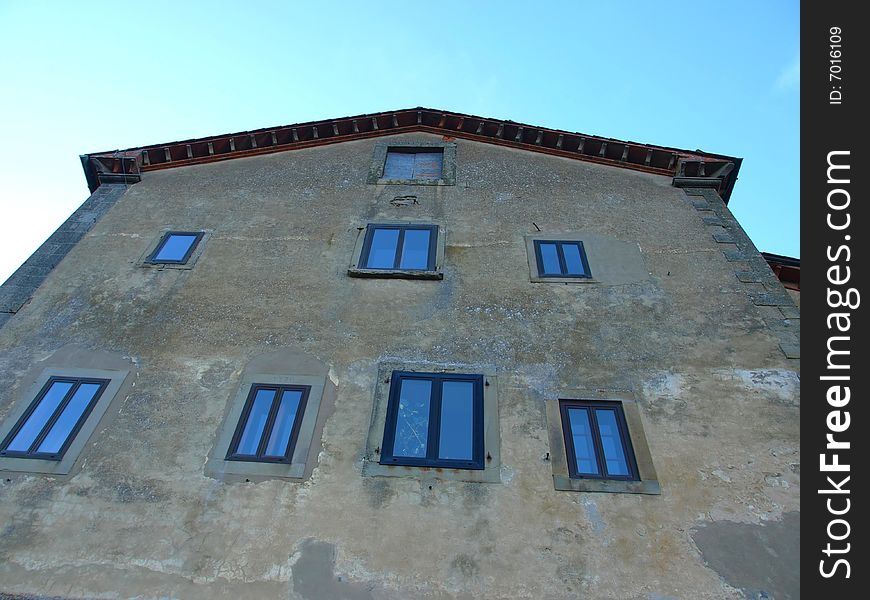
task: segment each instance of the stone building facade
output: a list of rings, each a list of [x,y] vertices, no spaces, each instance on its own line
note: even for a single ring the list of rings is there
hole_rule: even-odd
[[[0,597],[117,598],[514,598],[701,599],[798,597],[799,437],[799,312],[726,206],[740,160],[716,155],[635,144],[426,109],[412,109],[82,157],[93,195],[1,289],[0,367]]]

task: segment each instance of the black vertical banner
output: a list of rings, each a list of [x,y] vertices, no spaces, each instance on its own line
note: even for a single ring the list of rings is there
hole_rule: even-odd
[[[866,240],[870,226],[867,211],[867,124],[870,120],[870,100],[865,92],[868,68],[866,40],[870,37],[870,23],[859,14],[860,3],[828,2],[804,2],[801,8],[801,227],[802,231],[801,324],[801,429],[803,461],[801,496],[801,585],[803,598],[866,598],[870,589],[870,569],[867,552],[870,536],[865,525],[870,481],[867,464],[870,453],[870,414],[867,409],[870,365],[865,315],[870,267],[867,261]]]

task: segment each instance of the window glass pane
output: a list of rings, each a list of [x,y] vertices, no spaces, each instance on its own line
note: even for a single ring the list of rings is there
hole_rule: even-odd
[[[419,269],[423,270],[428,269],[430,230],[408,229],[405,231],[402,252],[400,263],[400,268],[405,269]]]
[[[64,397],[72,387],[74,383],[55,381],[51,386],[38,405],[6,449],[11,451],[26,452],[30,447],[62,401]]]
[[[400,392],[393,451],[393,456],[416,457],[425,458],[427,453],[431,390],[432,384],[431,380],[411,379],[402,379]]]
[[[621,437],[617,422],[616,411],[609,409],[596,409],[596,413],[603,450],[607,474],[611,475],[628,476],[629,472]]]
[[[442,175],[443,152],[419,152],[412,155],[415,157],[414,174],[413,179],[440,179]]]
[[[178,261],[182,260],[196,239],[197,235],[181,235],[171,234],[165,241],[155,256],[153,261]]]
[[[237,446],[236,453],[242,455],[256,455],[257,450],[264,430],[275,394],[275,390],[262,389],[257,391],[246,423],[244,429]]]
[[[99,389],[101,385],[92,383],[83,383],[78,388],[36,451],[42,453],[55,453],[60,450]]]
[[[571,432],[575,453],[578,474],[595,475],[600,475],[596,459],[588,410],[584,408],[568,408],[568,414]]]
[[[578,244],[571,243],[569,244],[562,244],[562,250],[564,255],[566,267],[566,274],[579,275],[584,275],[585,273],[580,253],[580,248]]]
[[[399,234],[399,230],[395,229],[388,229],[376,228],[372,233],[372,238],[366,268],[382,268],[393,269],[396,255]]]
[[[557,253],[556,245],[551,243],[541,243],[539,246],[539,250],[543,267],[543,272],[546,274],[561,274],[561,270]]]
[[[441,418],[439,440],[439,458],[469,460],[473,459],[473,411],[474,383],[466,381],[443,381],[442,387]]]
[[[285,456],[302,395],[302,391],[298,390],[284,390],[282,395],[274,424],[265,451],[265,456],[276,457],[281,457]]]
[[[413,179],[414,172],[415,156],[413,153],[406,153],[389,151],[387,154],[384,171],[384,178],[391,179]]]

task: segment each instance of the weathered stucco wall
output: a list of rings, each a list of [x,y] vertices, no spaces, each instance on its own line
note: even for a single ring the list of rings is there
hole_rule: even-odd
[[[786,359],[749,293],[763,284],[740,282],[685,193],[662,177],[459,140],[455,186],[366,185],[375,141],[368,140],[145,174],[141,183],[131,187],[49,275],[32,300],[0,329],[0,420],[5,419],[29,372],[69,343],[125,358],[133,365],[132,386],[91,439],[72,475],[58,478],[7,472],[0,483],[0,592],[98,598],[597,598],[628,599],[772,597],[797,598],[797,564],[784,564],[799,532],[781,526],[799,510],[798,361]],[[444,481],[427,472],[411,478],[361,476],[379,362],[450,363],[497,375],[502,479],[497,484]],[[335,389],[309,480],[222,481],[203,470],[228,404],[250,359],[270,352],[299,354],[326,373]],[[555,491],[550,467],[545,404],[567,389],[627,392],[636,396],[663,494],[656,496]],[[530,283],[524,235],[585,231],[639,245],[648,278],[618,285]],[[346,275],[358,232],[368,222],[408,219],[442,223],[447,231],[443,281],[358,279]],[[138,267],[144,252],[166,228],[212,232],[193,270]],[[392,206],[391,198],[415,194],[418,204]],[[438,137],[419,133],[395,139],[438,141]]]

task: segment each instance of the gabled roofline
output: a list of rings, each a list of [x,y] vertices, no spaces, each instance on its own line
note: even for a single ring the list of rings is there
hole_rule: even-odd
[[[120,150],[86,154],[81,157],[89,187],[92,192],[103,182],[138,182],[143,172],[172,168],[382,136],[421,131],[453,138],[465,139],[673,177],[675,185],[681,187],[714,187],[727,203],[743,159],[695,150],[685,150],[551,129],[520,123],[421,107],[280,126]]]

